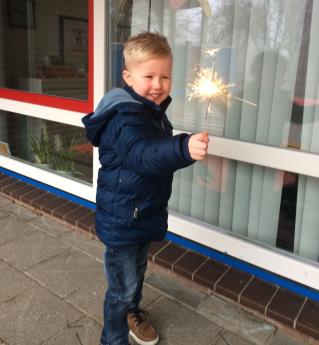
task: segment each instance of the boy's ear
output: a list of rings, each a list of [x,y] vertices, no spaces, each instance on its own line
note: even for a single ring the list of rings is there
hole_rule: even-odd
[[[122,75],[124,80],[128,86],[131,86],[131,78],[130,74],[128,70],[124,69]]]

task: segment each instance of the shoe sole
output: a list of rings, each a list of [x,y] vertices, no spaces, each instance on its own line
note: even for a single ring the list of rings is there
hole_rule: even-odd
[[[139,338],[131,331],[129,331],[129,333],[136,342],[140,345],[153,345],[157,344],[159,340],[159,336],[157,336],[157,338],[151,341],[144,341]]]

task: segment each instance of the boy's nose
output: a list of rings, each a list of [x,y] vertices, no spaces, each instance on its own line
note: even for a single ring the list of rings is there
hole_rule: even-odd
[[[160,79],[158,78],[154,78],[153,83],[153,88],[158,89],[156,88],[161,88],[162,84]]]

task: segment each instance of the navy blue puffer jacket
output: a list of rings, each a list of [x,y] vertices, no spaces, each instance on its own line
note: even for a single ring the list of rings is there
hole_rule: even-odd
[[[98,183],[96,201],[96,231],[98,236],[104,244],[114,246],[149,241],[164,240],[167,229],[167,206],[171,191],[173,172],[194,162],[189,153],[188,148],[189,135],[183,133],[172,137],[172,126],[166,116],[165,111],[170,102],[170,96],[159,106],[134,92],[130,87],[122,89],[114,89],[105,95],[97,106],[96,111],[85,116],[82,120],[85,126],[87,137],[93,145],[99,147],[99,157],[101,165],[98,176]]]

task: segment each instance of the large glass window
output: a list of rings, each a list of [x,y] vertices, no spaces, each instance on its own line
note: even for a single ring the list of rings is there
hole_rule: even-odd
[[[0,2],[0,87],[18,90],[29,91],[35,93],[52,95],[83,100],[88,100],[88,0],[68,1],[28,0],[7,0]]]
[[[318,87],[319,83],[319,48],[317,36],[319,29],[319,0],[300,1],[296,0],[265,1],[229,0],[174,0],[152,1],[140,0],[110,1],[110,14],[111,49],[119,55],[111,60],[111,69],[116,75],[109,79],[109,87],[120,85],[121,44],[127,35],[135,34],[143,30],[156,30],[168,37],[174,55],[172,101],[168,114],[175,128],[192,132],[208,130],[211,135],[277,147],[305,151],[315,154],[319,153],[318,121],[319,117]],[[318,203],[319,187],[318,179],[211,156],[207,160],[175,173],[170,209],[220,228],[232,234],[246,237],[252,240],[288,251],[317,262],[319,255],[319,215],[315,208]],[[114,15],[115,11],[126,17],[124,27],[117,19],[121,15]],[[123,8],[117,7],[118,2],[122,4]],[[205,88],[195,88],[204,84]]]
[[[92,157],[93,151],[92,146],[88,142],[85,135],[84,129],[51,121],[47,121],[18,114],[5,112],[0,112],[0,154],[24,161],[43,169],[51,171],[66,177],[90,184],[92,183]]]

